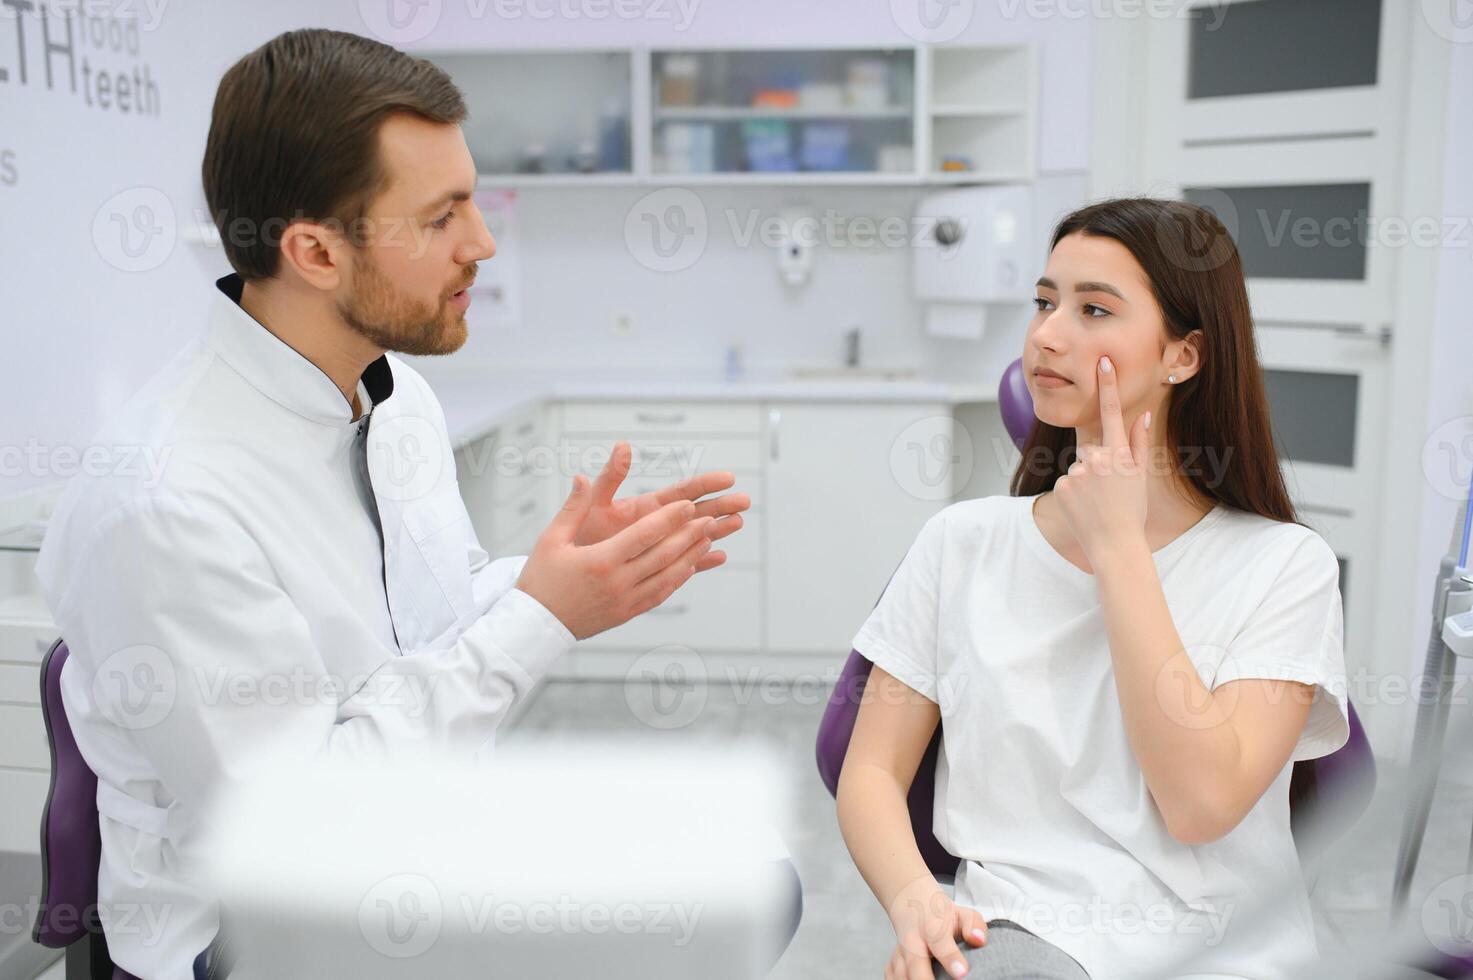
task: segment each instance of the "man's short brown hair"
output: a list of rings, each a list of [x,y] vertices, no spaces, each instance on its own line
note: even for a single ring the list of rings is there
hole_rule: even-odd
[[[224,74],[217,92],[202,170],[206,200],[232,267],[246,280],[270,279],[277,273],[281,234],[293,220],[332,221],[349,230],[365,213],[387,178],[377,147],[380,124],[389,113],[409,112],[434,122],[459,123],[467,116],[462,94],[442,68],[376,41],[346,32],[312,29],[286,32],[242,58]]]

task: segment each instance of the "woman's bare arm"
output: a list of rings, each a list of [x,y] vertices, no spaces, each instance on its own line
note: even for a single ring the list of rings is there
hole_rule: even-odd
[[[847,846],[862,876],[885,910],[897,934],[897,946],[886,968],[886,978],[931,979],[933,959],[943,964],[953,977],[965,976],[968,967],[956,941],[960,937],[974,945],[985,943],[986,923],[975,910],[955,907],[930,871],[920,853],[910,821],[907,796],[919,764],[940,720],[939,707],[876,665],[870,674],[841,772],[837,795],[839,824]]]
[[[896,899],[919,879],[933,878],[916,844],[906,800],[915,772],[940,720],[939,707],[876,665],[869,677],[840,776],[837,797],[839,823],[846,844],[862,876],[887,912],[894,908]]]

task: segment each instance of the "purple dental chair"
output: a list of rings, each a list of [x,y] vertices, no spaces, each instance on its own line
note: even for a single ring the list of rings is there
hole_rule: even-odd
[[[1290,780],[1291,827],[1302,859],[1319,852],[1358,820],[1369,804],[1375,787],[1375,763],[1366,735],[1353,706],[1349,706],[1350,738],[1344,746],[1328,756],[1296,763]],[[816,747],[817,765],[821,778],[831,794],[836,794],[842,767],[872,664],[857,651],[851,651],[820,723]],[[913,829],[921,855],[938,879],[951,881],[960,862],[943,848],[932,831],[935,771],[941,736],[939,726],[917,769],[907,800]],[[1015,361],[1004,371],[999,388],[999,405],[1006,430],[1021,450],[1035,422],[1031,398],[1024,380],[1021,361]],[[1473,976],[1473,962],[1461,964],[1463,972],[1438,972],[1439,977]]]
[[[31,939],[44,947],[66,949],[66,980],[139,980],[111,962],[97,907],[101,841],[96,797],[98,780],[80,753],[64,709],[60,685],[61,672],[70,654],[65,642],[57,639],[43,659],[40,672],[42,713],[51,754],[51,780],[40,827],[40,851],[43,887]],[[206,953],[201,952],[194,963],[195,977],[206,977]]]
[[[51,781],[41,823],[42,894],[31,938],[41,946],[66,949],[66,976],[94,980],[138,980],[111,962],[97,910],[98,873],[101,857],[99,814],[96,806],[97,778],[84,760],[74,738],[61,698],[60,676],[70,652],[63,640],[56,640],[41,663],[41,706],[51,753]]]

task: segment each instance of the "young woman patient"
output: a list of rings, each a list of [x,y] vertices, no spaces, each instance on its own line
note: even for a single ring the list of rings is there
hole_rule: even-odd
[[[1065,217],[1055,230],[1022,355],[1037,420],[1006,495],[950,505],[926,523],[853,645],[874,664],[837,788],[840,827],[859,870],[890,917],[897,939],[885,978],[1281,977],[1316,955],[1314,928],[1290,825],[1291,763],[1330,754],[1349,739],[1338,562],[1323,538],[1297,522],[1275,451],[1240,256],[1212,213],[1182,202],[1130,198],[1093,204]],[[933,820],[937,839],[960,860],[952,899],[926,868],[910,825],[905,796],[938,722],[943,727]]]

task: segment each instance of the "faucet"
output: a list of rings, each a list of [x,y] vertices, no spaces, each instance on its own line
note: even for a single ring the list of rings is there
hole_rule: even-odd
[[[860,344],[861,328],[858,324],[845,332],[845,366],[849,368],[858,368],[860,364]]]

